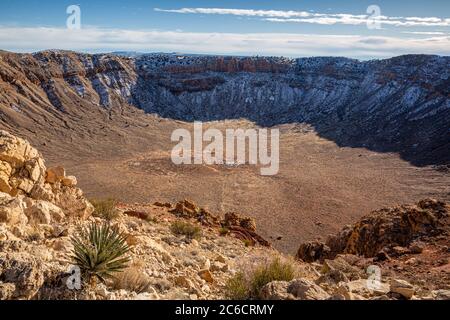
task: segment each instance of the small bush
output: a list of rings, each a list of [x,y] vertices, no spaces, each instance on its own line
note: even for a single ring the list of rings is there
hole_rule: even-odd
[[[132,265],[126,269],[122,272],[118,273],[114,278],[113,283],[113,289],[118,290],[123,289],[129,291],[133,291],[137,293],[147,292],[151,285],[150,279],[143,273],[142,269],[135,265]]]
[[[224,236],[228,234],[229,233],[229,229],[226,227],[221,227],[219,230],[219,234],[222,236]]]
[[[118,202],[117,200],[112,198],[107,198],[109,199],[94,199],[90,200],[95,209],[93,215],[109,221],[113,220],[118,217],[119,213],[119,212],[116,208],[116,206]]]
[[[228,298],[235,300],[255,299],[259,298],[261,289],[267,284],[273,281],[290,281],[295,278],[296,271],[292,262],[286,261],[282,262],[278,257],[268,264],[262,264],[258,266],[253,270],[247,271],[246,273],[242,272],[237,273],[236,275],[228,280],[226,287],[226,293]]]
[[[291,263],[285,262],[281,262],[280,259],[274,259],[269,265],[265,266],[261,266],[255,270],[251,280],[250,290],[255,297],[259,296],[260,290],[267,284],[273,281],[290,281],[294,279],[295,273],[294,267]]]
[[[245,280],[245,276],[242,272],[238,272],[240,273],[237,273],[231,278],[228,281],[225,288],[227,297],[232,300],[245,300],[250,298],[250,293],[248,283],[246,279]]]
[[[84,277],[90,282],[98,279],[104,282],[107,278],[111,278],[114,273],[124,270],[127,266],[129,259],[126,255],[130,249],[126,242],[124,235],[113,229],[106,223],[100,226],[93,223],[85,228],[81,228],[77,234],[71,238],[74,248],[71,256],[73,263],[79,266]]]
[[[192,239],[198,239],[202,236],[202,231],[200,227],[183,221],[176,221],[172,223],[170,228],[173,233],[177,235],[185,235],[187,238]]]
[[[249,247],[254,245],[254,242],[252,240],[248,239],[244,239],[243,242],[246,247]]]

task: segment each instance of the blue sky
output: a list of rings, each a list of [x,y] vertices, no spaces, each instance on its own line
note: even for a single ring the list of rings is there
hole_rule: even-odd
[[[104,1],[74,1],[0,0],[0,49],[24,52],[55,48],[91,52],[103,52],[123,50],[146,52],[173,52],[250,55],[281,55],[293,57],[324,55],[339,55],[363,59],[380,58],[409,53],[422,53],[450,55],[450,0],[371,1],[359,0],[330,1],[311,0],[253,1],[236,0],[218,1],[212,0],[156,1],[142,0],[120,1],[116,0]],[[67,29],[67,20],[70,15],[65,10],[71,5],[80,6],[80,30]],[[368,12],[370,5],[378,6]]]

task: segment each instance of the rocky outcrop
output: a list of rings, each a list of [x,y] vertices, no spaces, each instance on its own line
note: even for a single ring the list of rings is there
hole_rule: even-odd
[[[296,279],[289,282],[284,281],[280,281],[272,282],[268,284],[262,288],[261,293],[262,299],[267,300],[326,300],[331,296],[319,286],[313,282],[309,280],[303,279]]]
[[[222,289],[227,278],[234,273],[235,258],[261,251],[268,255],[272,252],[259,246],[246,246],[240,237],[229,235],[221,238],[218,231],[221,226],[221,219],[187,200],[178,203],[174,208],[169,204],[161,204],[138,206],[119,204],[116,209],[118,213],[110,223],[124,234],[128,245],[132,248],[130,254],[132,262],[122,275],[108,282],[93,286],[85,284],[80,288],[72,288],[67,284],[71,271],[70,255],[73,249],[71,237],[75,235],[78,227],[101,222],[101,218],[91,215],[93,208],[76,186],[76,177],[67,176],[63,167],[46,168],[45,163],[39,152],[26,141],[0,130],[0,156],[3,166],[0,172],[4,183],[0,198],[0,299],[134,299],[138,300],[161,299],[215,299],[225,296]],[[171,226],[174,220],[187,219],[204,227],[201,237],[194,240],[172,232]],[[254,233],[255,226],[251,219],[236,216],[238,222]]]
[[[179,217],[194,219],[204,225],[211,226],[222,227],[225,232],[229,233],[251,245],[259,244],[265,246],[270,247],[270,243],[266,240],[256,233],[256,223],[254,219],[249,217],[244,217],[237,213],[233,212],[227,212],[222,220],[219,216],[213,214],[206,209],[197,206],[193,201],[184,199],[186,200],[176,203],[174,208],[169,211]]]
[[[0,131],[0,157],[1,161],[0,174],[0,222],[16,225],[23,225],[28,223],[49,224],[54,221],[61,221],[66,215],[86,218],[93,212],[93,206],[85,199],[81,190],[75,187],[77,180],[73,177],[66,177],[64,169],[60,167],[47,169],[44,160],[37,150],[26,141],[10,134],[5,131]]]
[[[346,227],[336,235],[328,238],[325,243],[311,242],[302,244],[298,250],[297,257],[302,260],[307,261],[322,260],[326,258],[334,258],[337,254],[344,253],[353,254],[368,257],[374,257],[381,252],[388,253],[398,251],[397,247],[412,247],[404,252],[420,250],[416,241],[440,236],[450,236],[450,206],[443,202],[431,199],[419,201],[416,205],[407,205],[377,210],[364,217],[358,223]]]

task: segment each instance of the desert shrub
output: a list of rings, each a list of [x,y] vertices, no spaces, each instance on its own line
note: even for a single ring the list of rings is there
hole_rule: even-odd
[[[118,217],[119,213],[119,212],[116,208],[116,206],[118,202],[117,200],[112,198],[107,198],[109,199],[94,199],[90,200],[95,209],[93,215],[99,217],[108,221],[110,221]]]
[[[224,236],[228,234],[229,233],[229,229],[226,227],[221,227],[219,230],[219,234],[222,236]]]
[[[233,277],[229,279],[226,285],[225,292],[226,290],[226,295],[229,299],[234,300],[244,300],[249,299],[251,295],[250,296],[249,286],[246,278],[245,277],[244,273],[240,272],[237,272]]]
[[[147,292],[151,285],[150,279],[143,273],[142,269],[138,266],[133,264],[123,271],[114,276],[112,287],[116,290],[124,289],[128,291],[133,291],[137,293]]]
[[[267,284],[273,281],[290,281],[295,278],[296,273],[296,269],[292,261],[287,260],[283,261],[279,258],[275,258],[271,262],[259,264],[254,269],[243,272],[238,272],[236,275],[229,279],[226,285],[226,293],[228,298],[235,300],[255,299],[259,298],[261,289]]]
[[[252,240],[248,239],[244,239],[243,242],[246,247],[249,247],[254,245],[254,242]]]
[[[72,243],[74,248],[71,256],[73,263],[79,266],[84,278],[91,281],[98,279],[104,282],[107,278],[111,278],[114,273],[119,272],[125,269],[129,261],[127,254],[130,249],[123,234],[112,228],[106,223],[100,226],[92,222],[89,226],[79,229],[78,233],[71,238]]]
[[[251,280],[250,290],[254,296],[258,296],[262,287],[269,283],[273,281],[290,281],[294,279],[295,273],[292,263],[288,262],[283,262],[277,258],[268,265],[263,265],[259,267],[255,270]]]
[[[187,238],[192,239],[198,239],[202,236],[202,231],[200,227],[183,221],[176,221],[171,224],[170,228],[173,233],[177,235],[185,235]]]

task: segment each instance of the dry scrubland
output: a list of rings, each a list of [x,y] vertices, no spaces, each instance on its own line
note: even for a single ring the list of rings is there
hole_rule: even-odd
[[[230,212],[222,217],[185,199],[176,203],[158,202],[151,204],[125,204],[112,199],[88,201],[77,186],[77,177],[67,175],[63,167],[47,167],[40,153],[27,142],[4,131],[0,131],[0,158],[2,169],[0,179],[0,299],[224,299],[345,299],[450,299],[449,259],[450,207],[443,202],[427,199],[412,205],[384,209],[371,213],[352,226],[348,226],[325,242],[314,241],[301,244],[295,257],[285,255],[272,248],[269,242],[258,234],[255,219]],[[67,285],[67,280],[71,279],[70,268],[73,264],[79,266],[82,276],[79,290],[71,290]],[[369,266],[381,268],[380,281],[375,287],[367,285]]]

